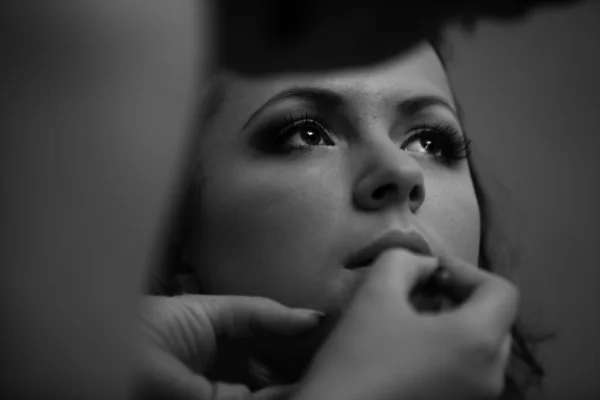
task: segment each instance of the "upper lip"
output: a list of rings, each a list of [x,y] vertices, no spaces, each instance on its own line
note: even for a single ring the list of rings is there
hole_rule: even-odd
[[[367,265],[371,263],[383,252],[392,248],[403,248],[418,254],[432,256],[431,248],[423,236],[417,230],[392,230],[381,235],[350,257],[347,264],[347,268],[355,268]]]

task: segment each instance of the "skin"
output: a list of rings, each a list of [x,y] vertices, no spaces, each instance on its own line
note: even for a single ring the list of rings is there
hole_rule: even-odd
[[[421,45],[406,54],[376,67],[331,74],[282,75],[266,79],[250,78],[230,73],[225,78],[226,93],[224,101],[200,140],[196,156],[200,161],[200,191],[195,202],[194,233],[183,258],[192,265],[205,293],[255,295],[271,298],[293,307],[306,307],[334,313],[344,307],[363,275],[346,267],[349,256],[388,230],[416,230],[423,235],[436,255],[451,253],[473,264],[477,263],[480,232],[479,211],[467,159],[463,159],[451,166],[443,165],[415,141],[406,144],[407,134],[423,123],[447,123],[462,132],[448,79],[439,58],[429,45]],[[262,150],[262,144],[272,131],[262,127],[291,113],[301,116],[315,108],[322,123],[327,123],[334,141],[334,146],[318,146],[285,154],[270,154]],[[296,97],[286,98],[256,111],[274,96],[293,87],[310,87],[331,90],[344,99],[344,105],[330,108]],[[450,106],[434,105],[421,109],[413,115],[398,110],[398,103],[423,95],[432,95],[444,100]],[[374,191],[382,187],[384,195],[377,200],[372,197]],[[299,134],[290,139],[293,144],[303,143]]]

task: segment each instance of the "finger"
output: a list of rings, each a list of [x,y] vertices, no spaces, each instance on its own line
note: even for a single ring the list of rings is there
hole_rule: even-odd
[[[281,400],[288,399],[295,390],[297,390],[297,385],[288,385],[274,386],[260,390],[256,392],[252,393],[246,385],[221,382],[212,382],[212,393],[210,399],[213,400],[232,400],[236,399],[269,400]]]
[[[379,285],[393,285],[395,290],[401,293],[405,293],[408,299],[409,292],[419,283],[423,282],[429,278],[438,266],[439,262],[436,258],[421,256],[404,249],[395,248],[382,253],[375,262],[373,266],[368,280]]]
[[[292,385],[284,385],[272,386],[258,391],[254,393],[253,400],[285,400],[291,398],[292,394],[298,390],[299,384],[294,384]]]
[[[506,370],[510,361],[511,352],[513,340],[512,338],[512,334],[509,332],[505,337],[502,343],[500,350],[500,357],[499,364],[503,374]]]
[[[470,292],[473,291],[483,284],[485,284],[491,275],[490,273],[457,257],[446,254],[440,255],[440,264],[450,273],[453,286],[454,284],[454,289],[466,291]]]
[[[497,398],[498,395],[504,391],[507,377],[506,373],[509,361],[511,347],[512,341],[512,335],[509,333],[502,339],[500,347],[498,350],[498,360],[496,364],[494,373],[492,374],[493,380],[491,383],[491,388],[493,395]]]
[[[213,385],[206,379],[202,376],[193,374],[187,366],[173,355],[156,348],[145,348],[143,354],[143,360],[139,364],[134,399],[139,400],[199,400],[211,398],[213,391]]]
[[[211,399],[215,400],[242,399],[251,398],[251,391],[246,385],[226,382],[213,382],[200,375],[194,373],[181,361],[171,354],[160,349],[149,348],[144,351],[144,361],[141,365],[135,399],[144,400],[202,400]],[[290,389],[282,387],[275,387],[264,394],[272,396],[263,399],[276,399],[278,394],[288,393]]]
[[[212,382],[212,392],[211,396],[206,399],[217,400],[223,400],[254,399],[250,390],[247,386],[240,384],[229,383],[223,382]]]
[[[467,317],[473,322],[477,321],[484,328],[489,332],[495,332],[502,339],[510,329],[518,312],[519,296],[517,288],[505,279],[501,277],[486,271],[457,258],[445,256],[441,259],[441,263],[448,269],[452,276],[450,282],[458,291],[468,292],[468,297],[460,306],[457,311]]]
[[[269,299],[257,297],[237,296],[202,296],[205,309],[214,329],[217,337],[222,336],[238,339],[249,338],[254,336],[271,335],[277,335],[290,336],[304,333],[316,327],[324,314],[315,310],[289,308],[279,303]]]

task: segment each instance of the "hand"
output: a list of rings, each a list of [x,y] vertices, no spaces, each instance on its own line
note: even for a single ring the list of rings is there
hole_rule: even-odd
[[[290,8],[288,2],[282,1],[263,0],[248,2],[233,0],[221,0],[218,5],[219,16],[220,54],[219,58],[224,66],[245,74],[262,74],[292,72],[311,72],[368,65],[384,61],[402,53],[421,41],[439,35],[448,23],[457,22],[468,28],[483,18],[497,18],[507,20],[522,18],[539,6],[575,4],[578,0],[526,0],[480,1],[458,0],[439,2],[428,1],[410,2],[382,0],[360,1],[306,0],[302,3],[302,9]]]
[[[143,299],[141,317],[142,335],[138,393],[139,399],[179,399],[183,400],[202,399],[278,399],[289,394],[292,386],[269,387],[251,394],[250,389],[242,384],[236,383],[213,382],[208,377],[214,367],[230,355],[226,350],[237,344],[246,345],[255,338],[263,338],[267,335],[292,336],[308,332],[318,325],[319,313],[311,310],[291,309],[271,300],[255,297],[186,295],[177,297],[148,296]],[[230,342],[227,346],[221,346],[223,341]]]
[[[462,292],[464,300],[452,309],[438,314],[418,313],[409,301],[409,294],[416,285],[429,277],[440,263],[437,259],[419,256],[403,250],[390,250],[379,257],[346,313],[318,353],[294,400],[377,399],[493,399],[501,393],[511,341],[510,328],[516,313],[518,298],[517,290],[505,280],[458,260],[446,257],[440,261],[450,272],[456,282],[454,290]]]

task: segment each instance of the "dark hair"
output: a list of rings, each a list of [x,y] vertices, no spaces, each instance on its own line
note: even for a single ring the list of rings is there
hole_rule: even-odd
[[[524,400],[528,391],[535,386],[540,386],[545,375],[545,372],[535,354],[537,347],[553,335],[529,332],[520,316],[511,328],[512,340],[511,354],[505,380],[505,389],[500,399],[505,400]],[[486,270],[505,274],[509,268],[515,268],[518,258],[518,253],[506,236],[507,232],[501,228],[500,220],[488,196],[488,192],[484,190],[481,181],[482,168],[475,168],[473,159],[470,154],[469,161],[473,183],[480,210],[481,220],[481,234],[479,256],[479,267]]]
[[[180,274],[190,273],[190,269],[181,259],[182,251],[192,231],[193,207],[198,190],[196,180],[191,178],[189,172],[185,177],[180,194],[180,207],[176,207],[172,218],[173,224],[169,230],[168,240],[161,260],[151,275],[149,293],[157,295],[181,295],[182,289],[176,278]],[[502,219],[498,217],[497,208],[493,206],[482,183],[483,168],[476,165],[471,154],[468,159],[481,217],[481,236],[479,254],[479,268],[498,273],[506,272],[507,267],[514,268],[517,262],[518,249],[511,244],[503,228]],[[500,399],[521,400],[526,398],[527,391],[532,387],[540,385],[545,373],[535,355],[535,350],[540,343],[547,339],[549,335],[534,335],[526,330],[520,317],[513,326],[511,331],[513,340],[509,365],[505,378],[505,389]],[[223,99],[223,85],[215,77],[205,95],[202,108],[198,116],[196,132],[206,127]],[[441,35],[428,39],[432,45],[445,68],[448,48],[444,46]],[[464,128],[464,116],[459,107],[459,117]]]

